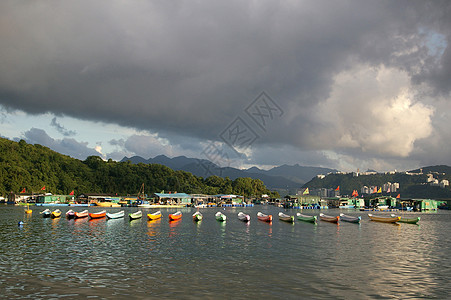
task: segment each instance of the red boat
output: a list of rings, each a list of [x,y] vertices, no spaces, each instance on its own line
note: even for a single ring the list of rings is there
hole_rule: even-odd
[[[260,212],[257,213],[258,220],[264,221],[267,222],[272,222],[272,215],[267,215]]]
[[[89,217],[92,219],[95,219],[102,218],[106,217],[106,211],[104,211],[106,210],[95,213],[89,213]]]
[[[77,218],[83,218],[88,217],[88,210],[85,210],[81,212],[74,212],[74,217]]]
[[[169,219],[170,221],[177,220],[181,219],[182,215],[181,211],[177,211],[177,212],[173,214],[169,214]]]

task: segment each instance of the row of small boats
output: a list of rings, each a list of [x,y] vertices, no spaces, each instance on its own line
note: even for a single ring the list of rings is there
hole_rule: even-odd
[[[96,219],[104,218],[113,219],[125,218],[125,212],[121,211],[114,213],[107,213],[105,210],[98,212],[89,213],[87,209],[80,212],[70,210],[66,212],[66,218],[71,219],[85,218]],[[383,215],[378,215],[368,214],[368,217],[373,221],[388,223],[394,223],[398,222],[416,224],[420,219],[420,217],[410,218],[405,218],[392,214],[387,216]],[[339,220],[352,223],[360,223],[361,219],[361,216],[351,216],[340,213],[340,216],[331,216],[320,213],[319,218],[320,220],[333,223],[338,223]],[[308,215],[297,213],[296,218],[297,220],[306,222],[315,223],[317,222],[317,216]],[[41,212],[44,217],[57,218],[61,217],[62,213],[59,209],[52,211],[49,208]],[[295,223],[295,217],[279,211],[278,217],[280,221]],[[261,212],[257,212],[257,219],[266,222],[272,222],[273,218],[272,215],[265,214]],[[143,214],[141,210],[128,214],[129,220],[135,220],[143,217]],[[147,214],[148,220],[156,220],[162,218],[161,210],[156,212]],[[182,218],[182,211],[178,211],[167,216],[171,222]],[[239,212],[237,216],[240,221],[247,222],[251,221],[250,215],[246,214],[243,212]],[[221,212],[219,210],[215,215],[216,220],[223,222],[227,221],[227,216]],[[191,216],[195,222],[203,220],[203,216],[201,212],[197,211]]]

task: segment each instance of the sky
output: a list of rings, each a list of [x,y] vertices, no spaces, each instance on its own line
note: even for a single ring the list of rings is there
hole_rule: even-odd
[[[352,1],[128,1],[124,0],[74,1],[0,1],[0,137],[43,145],[61,153],[83,160],[90,155],[116,160],[137,155],[147,159],[161,154],[171,157],[181,156],[208,159],[221,166],[270,168],[281,164],[325,167],[348,171],[373,169],[378,171],[409,170],[429,165],[451,164],[451,133],[450,129],[451,97],[451,2],[446,0]]]

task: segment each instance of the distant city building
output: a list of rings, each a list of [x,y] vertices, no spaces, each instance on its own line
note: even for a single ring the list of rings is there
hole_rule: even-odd
[[[427,180],[425,180],[429,183],[434,182],[435,181],[434,176],[433,174],[427,174]]]
[[[316,176],[318,177],[316,178],[322,179],[326,177],[325,175],[321,174],[320,174]]]
[[[442,188],[446,188],[444,187],[449,186],[449,181],[445,179],[440,181],[440,187]]]

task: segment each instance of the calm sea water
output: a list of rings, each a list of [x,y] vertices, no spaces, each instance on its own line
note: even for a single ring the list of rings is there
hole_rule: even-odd
[[[176,209],[162,209],[163,219],[156,221],[119,219],[115,220],[90,220],[44,219],[39,213],[44,207],[33,207],[32,216],[25,215],[22,207],[0,206],[0,297],[9,298],[133,298],[137,299],[158,297],[162,298],[179,297],[185,299],[205,298],[210,299],[280,298],[361,299],[389,299],[448,298],[451,292],[449,281],[451,277],[450,242],[451,212],[411,213],[405,215],[421,216],[420,225],[404,224],[388,224],[373,222],[368,219],[367,212],[347,211],[349,215],[362,215],[361,225],[342,222],[338,225],[320,221],[315,225],[298,221],[294,225],[279,221],[276,216],[279,211],[294,215],[298,210],[285,210],[269,206],[258,206],[251,208],[201,208],[205,220],[199,223],[193,223],[191,216],[195,209],[187,208],[181,209],[184,215],[181,221],[168,223],[167,215]],[[271,224],[258,221],[255,214],[259,211],[273,214],[274,220]],[[251,214],[251,222],[247,224],[239,221],[236,214],[241,211]],[[219,209],[229,217],[226,223],[218,223],[213,216]],[[325,211],[330,215],[339,215],[340,209]],[[318,215],[319,210],[308,210],[303,213]],[[129,214],[138,208],[122,208]],[[26,222],[22,227],[17,225],[19,220]],[[70,208],[62,206],[63,213]],[[99,207],[89,211],[100,211]],[[147,214],[150,209],[142,209]]]

